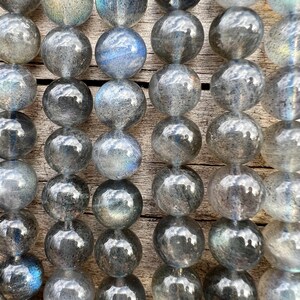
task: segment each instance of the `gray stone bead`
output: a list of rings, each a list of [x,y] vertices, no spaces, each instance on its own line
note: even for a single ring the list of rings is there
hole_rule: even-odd
[[[163,120],[156,125],[153,132],[152,137],[152,146],[155,153],[165,162],[174,166],[179,166],[187,163],[194,159],[199,153],[202,145],[202,139],[200,131],[198,127],[195,123],[188,119],[184,117],[170,117]]]
[[[264,26],[262,21],[255,11],[245,7],[231,7],[215,18],[211,25],[209,33],[209,41],[212,48],[217,54],[227,59],[238,59],[247,57],[254,53],[259,46],[262,40],[264,32]]]
[[[155,229],[153,235],[153,243],[156,251],[164,262],[168,265],[175,268],[186,268],[195,264],[199,261],[205,246],[204,234],[198,223],[191,218],[185,216],[183,217],[176,217],[168,216],[160,220]]]
[[[0,5],[1,7],[9,12],[18,14],[22,14],[22,15],[31,13],[33,11],[40,5],[41,0],[0,0]]]
[[[159,208],[167,215],[178,216],[188,215],[189,214],[195,212],[202,202],[204,194],[204,188],[202,180],[196,172],[189,168],[171,168],[165,167],[157,173],[153,181],[152,188],[152,193],[154,200]]]
[[[171,116],[180,116],[193,109],[197,104],[200,99],[201,93],[201,82],[196,72],[184,65],[178,64],[170,64],[161,69],[152,76],[149,86],[149,94],[152,104],[160,111]]]
[[[121,229],[130,227],[139,217],[142,212],[143,204],[142,196],[137,187],[128,180],[115,181],[113,180],[108,180],[100,185],[94,193],[92,206],[94,215],[101,224],[106,227],[112,229]]]
[[[254,280],[246,271],[240,272],[235,271],[227,269],[221,266],[217,266],[206,275],[203,286],[205,299],[208,300],[257,300],[258,296]]]
[[[93,107],[93,98],[90,90],[85,83],[74,78],[61,78],[52,82],[46,89],[43,96],[43,104],[44,112],[51,121],[60,126],[70,127],[79,125],[85,122],[91,114]]]
[[[54,266],[61,268],[73,268],[77,267],[86,261],[93,252],[93,245],[94,241],[93,234],[90,228],[83,222],[77,219],[69,223],[58,222],[51,227],[46,236],[45,241],[45,252],[48,259]]]
[[[27,68],[19,65],[14,65],[2,64],[0,67],[0,108],[7,111],[14,111],[21,110],[30,105],[34,102],[36,95],[37,89],[37,85],[36,80]]]
[[[45,143],[44,152],[46,160],[50,167],[54,170],[59,173],[66,174],[70,174],[75,173],[86,167],[89,162],[91,158],[92,148],[92,144],[90,140],[87,135],[83,132],[77,129],[69,128],[59,128],[49,136]]]
[[[266,194],[263,182],[259,175],[250,168],[245,166],[225,166],[216,171],[209,182],[208,191],[208,199],[214,210],[224,217],[233,220],[239,221],[254,217],[257,214],[265,200],[265,196]]]
[[[259,66],[252,62],[244,59],[239,59],[237,60],[231,60],[220,67],[213,75],[211,81],[211,93],[214,99],[219,106],[228,111],[239,112],[247,110],[255,106],[259,102],[261,97],[263,94],[265,86],[265,78],[263,73]]]
[[[239,221],[234,221],[222,218],[213,224],[209,233],[208,241],[210,250],[213,256],[219,263],[221,265],[231,270],[242,271],[254,268],[259,262],[263,255],[263,237],[258,227],[251,220]]]
[[[94,145],[93,152],[93,160],[99,173],[104,176],[110,179],[115,180],[119,180],[127,178],[133,175],[138,169],[141,163],[142,157],[142,151],[140,146],[138,142],[132,135],[117,130],[106,133],[98,138]]]
[[[55,272],[47,281],[44,289],[43,298],[45,300],[94,300],[95,295],[95,291],[93,282],[91,278],[82,272],[78,270],[67,269],[65,270],[60,269]]]
[[[202,287],[201,282],[196,272],[189,268],[179,269],[172,268],[168,266],[163,265],[154,273],[152,281],[152,292],[154,300],[191,300],[202,299]]]
[[[5,111],[0,113],[0,157],[8,160],[20,158],[24,156],[30,152],[33,148],[35,144],[37,136],[37,132],[34,124],[30,118],[26,115],[22,113],[18,112],[7,112]]]
[[[48,70],[59,77],[75,77],[80,75],[89,67],[92,56],[92,48],[89,40],[82,32],[75,28],[69,27],[58,27],[50,31],[43,40],[41,50],[41,55],[44,63]]]
[[[210,151],[222,161],[226,163],[239,164],[243,164],[253,160],[260,152],[263,140],[263,134],[260,127],[253,118],[243,113],[235,114],[237,113],[227,112],[216,118],[212,121],[207,130],[206,137],[206,141]]]
[[[89,189],[87,185],[84,180],[77,176],[71,175],[66,177],[62,175],[58,175],[50,180],[45,186],[43,190],[41,199],[43,207],[48,214],[53,218],[60,221],[70,221],[76,218],[82,214],[87,207],[89,203]]]
[[[0,208],[6,211],[14,211],[19,210],[25,207],[31,203],[35,197],[37,188],[37,176],[33,168],[28,164],[21,161],[4,161],[0,163]]]
[[[299,14],[300,14],[300,4],[298,0],[267,0],[268,4],[271,6],[272,10],[273,10],[282,15]]]
[[[193,15],[188,12],[180,10],[176,10],[170,12],[158,20],[154,26],[151,35],[151,41],[152,47],[156,55],[166,63],[185,63],[194,58],[195,58],[202,48],[204,40],[204,31],[201,22]]]
[[[101,234],[98,239],[95,246],[95,258],[98,265],[101,270],[110,276],[118,278],[119,277],[124,277],[131,274],[138,265],[142,257],[142,246],[139,239],[135,234],[135,233],[128,229],[122,230],[108,230]]]
[[[5,14],[0,17],[0,59],[8,63],[13,64],[24,64],[29,62],[35,58],[39,52],[41,39],[39,31],[37,27],[34,22],[27,18],[18,14]]]
[[[28,252],[35,243],[37,237],[38,231],[38,224],[36,219],[33,214],[28,211],[24,210],[19,210],[21,211],[7,213],[1,216],[0,221],[0,250],[1,254],[5,254],[9,256],[19,256],[26,252]]]
[[[174,1],[170,0],[156,0],[156,1],[164,11],[181,10],[186,10],[195,6],[199,3],[200,0],[178,0]]]
[[[143,91],[135,82],[127,80],[115,80],[105,83],[99,90],[96,95],[95,102],[95,110],[97,115],[101,122],[110,127],[116,129],[127,129],[141,120],[146,111],[146,99]]]
[[[234,6],[238,6],[247,7],[252,5],[259,1],[257,0],[216,0],[217,3],[221,6],[225,8],[228,8]]]

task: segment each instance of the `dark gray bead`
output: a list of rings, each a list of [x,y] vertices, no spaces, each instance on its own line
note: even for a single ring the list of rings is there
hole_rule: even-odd
[[[156,0],[156,2],[160,5],[162,9],[166,11],[177,10],[185,10],[193,7],[197,5],[200,0],[178,0],[174,1],[170,0]]]
[[[185,63],[197,56],[203,46],[204,38],[204,31],[201,22],[193,15],[188,12],[180,10],[175,10],[167,14],[157,21],[153,28],[151,35],[151,43],[154,51],[158,57],[167,63]]]
[[[212,48],[218,55],[228,59],[238,59],[247,57],[256,51],[262,41],[264,30],[263,22],[256,12],[246,7],[231,7],[214,19],[211,25],[209,35],[209,41]]]
[[[221,6],[225,8],[228,8],[234,6],[240,6],[247,7],[252,5],[259,1],[257,0],[216,0],[217,3]]]
[[[0,6],[4,9],[12,13],[23,14],[28,14],[36,9],[40,4],[41,0],[0,0]]]

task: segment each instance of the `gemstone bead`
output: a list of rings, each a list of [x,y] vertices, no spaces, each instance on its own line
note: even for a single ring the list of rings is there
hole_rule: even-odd
[[[163,10],[167,11],[178,10],[185,10],[193,7],[197,5],[200,0],[179,0],[175,1],[165,0],[156,0],[156,1],[160,6]]]
[[[234,6],[238,6],[247,7],[252,5],[259,1],[257,0],[216,0],[217,3],[221,6],[225,8],[228,8]]]
[[[266,2],[268,2],[272,9],[273,10],[282,15],[299,14],[300,12],[300,4],[298,0],[269,0]]]
[[[4,9],[12,13],[21,14],[28,14],[35,10],[40,4],[41,0],[0,0],[0,6]]]

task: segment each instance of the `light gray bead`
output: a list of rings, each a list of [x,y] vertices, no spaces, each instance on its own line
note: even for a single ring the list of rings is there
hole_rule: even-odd
[[[177,10],[186,10],[193,7],[197,5],[200,0],[178,0],[174,1],[170,0],[156,0],[156,2],[160,5],[162,9],[166,11]]]
[[[273,10],[282,15],[299,14],[300,12],[300,4],[298,0],[267,0],[268,4],[271,6],[272,10]]]
[[[238,6],[247,7],[252,5],[259,1],[257,0],[216,0],[217,3],[221,6],[225,8],[228,8],[234,6]]]
[[[40,4],[41,0],[0,0],[0,6],[4,9],[12,13],[23,14],[28,14],[35,10]]]

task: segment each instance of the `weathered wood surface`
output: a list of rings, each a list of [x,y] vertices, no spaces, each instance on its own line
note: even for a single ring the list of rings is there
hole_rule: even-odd
[[[148,102],[148,109],[144,120],[132,129],[131,133],[136,136],[142,146],[143,152],[143,162],[139,171],[132,177],[132,181],[139,187],[144,199],[144,206],[143,213],[140,219],[132,228],[137,234],[143,243],[143,259],[135,273],[141,280],[145,287],[148,299],[152,299],[151,294],[151,277],[155,270],[161,263],[152,246],[152,233],[157,222],[162,215],[151,198],[151,183],[155,174],[163,165],[151,150],[150,138],[154,125],[160,121],[164,116],[155,110],[148,99],[147,85],[153,73],[159,69],[163,64],[154,54],[150,42],[150,35],[152,27],[162,14],[154,0],[149,0],[149,7],[145,16],[135,28],[145,40],[148,47],[148,55],[146,63],[142,71],[134,79],[144,87]],[[36,199],[29,208],[36,216],[40,225],[40,233],[37,244],[33,250],[43,262],[45,269],[45,282],[55,269],[47,262],[44,252],[43,243],[47,230],[55,223],[43,210],[40,201],[42,189],[46,181],[55,176],[55,172],[46,164],[43,154],[43,149],[46,139],[57,127],[46,118],[41,103],[42,96],[47,84],[55,77],[43,65],[39,56],[27,66],[39,80],[38,95],[35,103],[25,111],[35,122],[38,132],[38,140],[33,152],[28,155],[27,159],[37,171],[39,179],[39,187]],[[205,31],[206,37],[204,46],[200,54],[188,64],[197,72],[203,83],[209,83],[212,74],[222,62],[221,58],[214,54],[210,48],[207,37],[210,24],[215,16],[223,10],[212,0],[201,0],[199,5],[191,11],[202,21]],[[208,91],[203,91],[201,101],[193,111],[187,115],[200,127],[204,137],[208,125],[212,119],[221,114],[222,110],[215,105]],[[206,188],[211,175],[223,164],[212,156],[204,143],[200,154],[189,166],[195,169],[202,177]],[[94,48],[98,38],[107,28],[94,9],[91,19],[85,24],[81,28],[89,38]],[[200,224],[204,230],[206,236],[213,221],[218,217],[207,202],[207,195],[196,213],[192,215]],[[93,58],[90,68],[80,77],[89,84],[94,96],[101,84],[108,79],[97,67]],[[108,130],[105,126],[101,125],[93,112],[89,120],[81,129],[87,132],[93,142],[101,134]],[[98,185],[105,180],[95,170],[91,162],[87,169],[78,175],[88,182],[92,195]],[[262,16],[266,30],[280,17],[272,13],[266,2],[262,0],[253,8]],[[45,17],[39,8],[31,18],[37,23],[43,37],[56,26]],[[250,59],[260,64],[267,76],[275,70],[275,66],[267,59],[262,46]],[[207,271],[216,264],[207,247],[202,260],[196,266],[202,279]],[[263,111],[262,107],[259,105],[249,112],[259,123],[263,127],[267,127],[275,121]],[[92,256],[83,268],[92,275],[97,287],[104,275],[99,270]],[[89,206],[82,219],[92,227],[96,239],[103,230],[103,227],[97,223]],[[273,170],[266,167],[264,161],[259,156],[255,161],[248,164],[256,170],[263,177]],[[269,265],[264,260],[251,272],[257,281]],[[262,212],[253,219],[262,227],[271,219]],[[42,299],[42,292],[35,298]],[[0,14],[5,13],[0,10]]]

